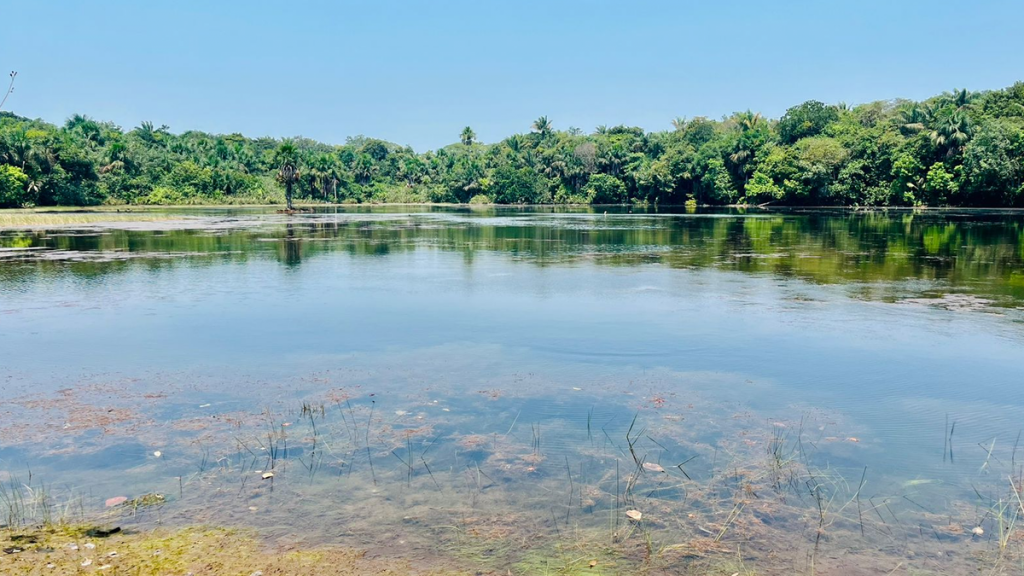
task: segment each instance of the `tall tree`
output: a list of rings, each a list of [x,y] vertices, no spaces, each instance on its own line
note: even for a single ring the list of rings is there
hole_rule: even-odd
[[[945,154],[947,159],[961,153],[971,137],[972,127],[968,117],[958,110],[942,119],[937,127],[931,132],[930,137],[933,144]]]
[[[788,109],[779,122],[778,126],[779,136],[784,143],[791,144],[802,138],[814,136],[821,133],[827,126],[839,119],[839,113],[835,107],[829,106],[815,100],[811,100]]]
[[[274,154],[274,162],[278,167],[277,179],[285,186],[286,196],[286,208],[290,211],[294,209],[293,204],[293,188],[299,177],[298,162],[298,151],[294,144],[290,142],[283,142],[276,150]]]
[[[550,121],[547,116],[542,116],[533,122],[532,127],[533,131],[539,134],[543,137],[550,135],[553,129]]]

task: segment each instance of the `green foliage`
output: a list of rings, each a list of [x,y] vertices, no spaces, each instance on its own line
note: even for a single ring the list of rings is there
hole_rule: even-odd
[[[802,138],[815,136],[823,132],[828,125],[839,120],[839,112],[835,107],[829,106],[815,100],[811,100],[787,110],[778,123],[778,130],[780,139],[783,143],[792,144]]]
[[[947,204],[952,197],[956,194],[958,187],[953,175],[948,172],[945,165],[940,162],[936,162],[929,169],[926,175],[923,187],[924,197],[923,199],[926,204],[935,206]]]
[[[138,204],[169,205],[180,205],[187,204],[187,196],[181,191],[165,186],[155,186],[149,194],[138,199]]]
[[[22,170],[16,166],[4,165],[0,165],[0,207],[20,207],[31,202],[31,197],[26,188],[28,182],[28,178]]]
[[[595,174],[590,179],[585,190],[585,197],[590,203],[597,204],[621,204],[627,202],[627,193],[626,186],[618,179],[612,176],[605,174]]]
[[[896,201],[912,205],[918,203],[917,194],[923,183],[922,175],[924,168],[917,159],[910,155],[904,154],[897,158],[893,164],[892,173],[892,196]]]
[[[716,123],[704,117],[697,117],[688,122],[682,131],[684,139],[694,148],[698,148],[713,139],[716,134]]]
[[[542,203],[548,200],[541,177],[536,171],[526,168],[516,169],[510,166],[503,166],[496,169],[489,190],[493,196],[494,202],[504,204],[521,204]]]
[[[700,181],[701,197],[706,202],[717,204],[725,204],[734,203],[740,195],[735,186],[722,158],[714,157],[709,161]]]
[[[1021,188],[1024,183],[1024,124],[992,119],[981,124],[974,137],[964,148],[962,169],[963,174],[960,203],[977,206],[992,205],[1019,206],[1024,205]]]
[[[767,174],[763,171],[757,170],[746,187],[747,200],[754,202],[770,202],[780,200],[784,197],[784,190]]]
[[[179,204],[183,203],[410,202],[584,203],[726,204],[739,202],[784,204],[1024,206],[1024,82],[1005,89],[975,93],[958,89],[921,102],[875,102],[853,107],[809,101],[789,109],[777,123],[748,110],[717,121],[702,117],[672,120],[672,131],[648,132],[633,126],[600,126],[589,136],[576,129],[558,130],[546,115],[535,120],[525,134],[515,134],[496,144],[479,143],[471,127],[464,128],[453,145],[424,153],[381,140],[358,135],[337,146],[300,138],[281,140],[189,131],[179,134],[147,121],[128,132],[113,124],[75,114],[60,127],[0,111],[0,166],[3,170],[2,205]]]
[[[833,184],[836,180],[839,172],[849,156],[849,152],[835,139],[823,136],[801,139],[795,147],[799,159],[798,164],[803,188],[799,193],[810,199],[814,204],[831,204],[830,198]]]

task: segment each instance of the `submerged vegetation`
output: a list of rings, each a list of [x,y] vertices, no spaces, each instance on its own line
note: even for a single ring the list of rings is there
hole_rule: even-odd
[[[130,574],[140,576],[160,576],[168,574],[217,575],[237,575],[312,574],[336,576],[374,574],[398,575],[402,574],[445,575],[469,574],[463,571],[414,569],[410,563],[366,558],[361,551],[335,548],[306,548],[302,550],[269,550],[251,534],[244,531],[211,528],[126,532],[102,529],[88,524],[62,524],[4,532],[0,538],[5,553],[0,558],[0,572],[11,576],[36,574],[65,575],[89,573]]]
[[[709,415],[705,406],[681,405],[659,396],[643,397],[634,412],[589,408],[586,414],[539,420],[504,400],[500,390],[483,391],[476,400],[402,402],[389,393],[352,397],[343,389],[331,389],[281,407],[232,414],[229,423],[213,419],[165,448],[176,456],[152,455],[161,464],[146,474],[146,484],[173,487],[173,494],[109,498],[104,509],[92,491],[46,491],[37,483],[10,478],[0,486],[0,504],[4,509],[0,570],[5,574],[73,574],[105,570],[131,574],[251,574],[260,573],[381,574],[839,574],[852,565],[866,573],[1013,573],[1023,559],[1021,467],[1014,462],[1017,448],[989,446],[984,466],[990,473],[972,474],[967,488],[920,478],[898,482],[852,463],[866,448],[828,416],[764,422],[753,414]],[[500,421],[480,420],[481,402],[502,404]],[[385,551],[386,560],[335,545],[353,543]],[[253,533],[193,526],[197,521],[232,527],[257,527]],[[602,395],[578,391],[584,403],[607,406]],[[947,429],[947,444],[952,462],[953,429]]]
[[[632,126],[599,127],[589,136],[579,129],[556,130],[548,117],[536,119],[528,133],[513,135],[495,144],[480,144],[471,126],[460,131],[458,143],[427,153],[360,135],[338,146],[300,138],[282,140],[187,131],[177,135],[148,121],[127,132],[114,124],[75,114],[61,127],[0,112],[0,207],[117,204],[234,204],[310,202],[411,202],[524,204],[533,203],[592,204],[649,203],[1024,207],[1024,81],[1005,89],[981,92],[956,90],[919,102],[904,100],[875,102],[852,107],[811,101],[792,107],[777,121],[747,110],[719,120],[676,118],[671,131],[651,132]]]

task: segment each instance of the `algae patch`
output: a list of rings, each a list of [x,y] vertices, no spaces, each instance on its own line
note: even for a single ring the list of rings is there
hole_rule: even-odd
[[[19,576],[42,574],[58,576],[89,573],[152,576],[169,574],[218,575],[249,575],[259,572],[266,576],[278,574],[313,574],[331,576],[367,574],[455,576],[469,573],[454,570],[417,567],[406,561],[367,557],[363,551],[340,548],[317,548],[293,551],[288,546],[270,550],[251,533],[244,531],[198,527],[137,533],[83,525],[79,526],[58,526],[13,532],[2,532],[0,546],[6,553],[0,555],[0,574]]]

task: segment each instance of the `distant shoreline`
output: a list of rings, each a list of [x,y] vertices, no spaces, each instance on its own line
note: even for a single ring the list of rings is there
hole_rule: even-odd
[[[293,205],[298,202],[403,205],[591,205],[793,207],[1024,207],[1024,81],[1005,88],[973,92],[962,88],[920,100],[879,101],[853,106],[809,100],[790,107],[777,119],[748,110],[717,119],[702,117],[673,119],[671,130],[651,131],[628,125],[559,129],[554,120],[542,115],[520,132],[490,143],[481,142],[470,125],[450,135],[458,140],[447,146],[422,153],[392,142],[360,135],[337,145],[305,138],[252,138],[239,134],[214,134],[192,130],[176,133],[147,121],[131,129],[76,113],[61,125],[0,112],[0,207],[134,205]]]
[[[412,202],[387,202],[383,203],[367,202],[363,203],[295,203],[295,207],[300,209],[319,208],[423,207],[535,209],[539,208],[602,209],[610,208],[636,210],[681,209],[690,208],[704,210],[735,209],[774,211],[805,210],[901,211],[905,212],[922,211],[987,211],[1024,212],[1024,207],[986,206],[901,206],[879,205],[801,205],[705,204],[689,207],[685,204],[636,205],[632,204],[568,204],[546,203],[538,204],[464,203]],[[133,205],[69,206],[52,206],[25,208],[0,208],[0,214],[27,213],[125,213],[155,211],[166,209],[216,209],[275,208],[284,210],[284,204],[228,204],[206,203],[202,204],[155,204]]]

